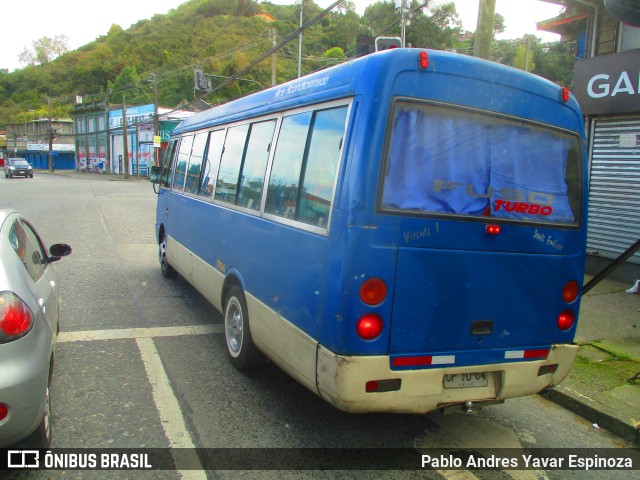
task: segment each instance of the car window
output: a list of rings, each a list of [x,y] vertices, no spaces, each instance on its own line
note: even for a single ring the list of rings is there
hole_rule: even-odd
[[[35,283],[43,276],[47,255],[35,231],[27,224],[17,219],[13,224],[9,233],[9,240],[19,258],[32,279]]]

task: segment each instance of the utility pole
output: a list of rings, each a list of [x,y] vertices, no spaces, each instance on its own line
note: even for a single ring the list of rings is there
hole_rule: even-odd
[[[302,77],[301,76],[301,67],[302,47],[302,40],[303,36],[302,31],[303,22],[302,24],[303,18],[303,8],[304,0],[300,0],[300,6],[299,25],[300,29],[299,38],[298,61],[298,78]]]
[[[46,101],[48,108],[48,132],[47,130],[49,147],[48,152],[48,171],[53,173],[54,169],[53,164],[52,149],[53,145],[54,133],[52,127],[52,123],[50,107],[51,99],[48,97],[46,97]]]
[[[271,85],[274,86],[276,85],[276,52],[274,51],[271,56]],[[277,44],[276,32],[275,28],[269,30],[269,36],[272,41],[272,45],[274,48]]]
[[[153,129],[153,136],[158,136],[159,134],[158,102],[157,77],[155,73],[152,73],[153,84],[154,104]],[[159,166],[159,148],[153,147],[153,157],[155,166]]]
[[[474,51],[474,56],[485,59],[490,59],[493,40],[493,35],[496,0],[479,0],[478,18],[475,38]]]
[[[111,146],[109,109],[109,93],[105,97],[104,103],[105,113],[104,111],[105,119],[105,125],[106,135],[105,139],[106,143],[106,173],[113,173],[113,168],[111,158]]]
[[[125,98],[123,94],[122,115],[123,143],[124,169],[124,179],[130,179],[129,170],[129,162],[128,139],[127,125],[126,110]]]
[[[407,4],[407,0],[400,0],[401,23],[401,47],[405,49],[406,35],[406,13],[408,9]]]

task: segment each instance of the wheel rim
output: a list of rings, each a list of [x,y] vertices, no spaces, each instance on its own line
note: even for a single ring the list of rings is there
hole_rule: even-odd
[[[228,303],[225,316],[225,324],[226,338],[229,352],[234,358],[239,356],[242,347],[243,337],[243,318],[242,309],[236,297],[232,297]]]
[[[165,236],[159,246],[159,259],[161,267],[162,270],[166,270],[167,266],[166,255],[167,245],[166,241],[166,237]]]

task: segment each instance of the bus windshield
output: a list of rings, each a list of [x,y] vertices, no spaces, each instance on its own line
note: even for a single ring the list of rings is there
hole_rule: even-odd
[[[392,123],[391,137],[388,143],[382,201],[382,210],[399,210],[416,214],[442,214],[478,217],[494,217],[519,221],[577,225],[579,220],[580,184],[580,154],[578,137],[568,133],[517,119],[427,103],[404,101],[396,101]]]

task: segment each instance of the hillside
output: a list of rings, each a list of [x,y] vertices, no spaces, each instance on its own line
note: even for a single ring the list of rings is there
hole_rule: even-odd
[[[64,54],[47,64],[29,67],[10,73],[0,73],[0,125],[47,116],[46,98],[51,98],[50,111],[52,117],[68,116],[77,94],[88,100],[108,98],[110,103],[121,104],[124,98],[128,105],[152,103],[155,78],[159,105],[170,107],[194,100],[194,68],[200,68],[206,74],[213,75],[213,92],[203,99],[210,103],[220,103],[271,85],[271,60],[267,59],[242,76],[249,81],[237,81],[219,89],[215,88],[228,77],[237,73],[273,46],[273,32],[278,43],[297,29],[299,20],[297,5],[279,6],[267,2],[257,3],[251,0],[191,0],[166,14],[140,21],[125,30],[114,24],[107,34],[78,49]],[[396,36],[400,34],[399,19],[392,2],[380,2],[369,6],[362,17],[348,8],[335,9],[304,32],[302,74],[312,72],[354,55],[357,34]],[[419,9],[412,15],[411,26],[407,30],[407,42],[419,47],[440,48],[455,47],[461,28],[453,4],[445,4],[429,16]],[[298,47],[296,39],[277,52],[276,84],[297,77]],[[305,0],[305,23],[323,10],[309,0]],[[277,21],[268,21],[256,14],[266,12]],[[508,64],[509,56],[501,52],[501,61]]]

